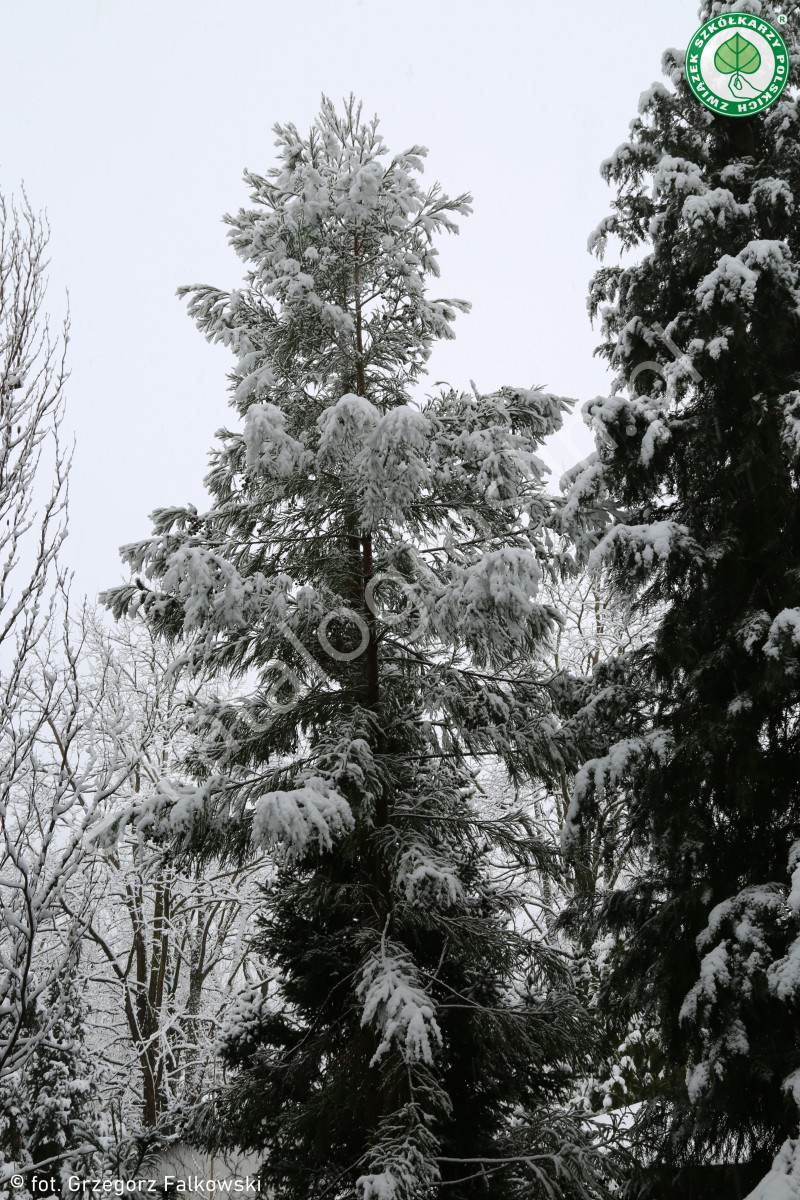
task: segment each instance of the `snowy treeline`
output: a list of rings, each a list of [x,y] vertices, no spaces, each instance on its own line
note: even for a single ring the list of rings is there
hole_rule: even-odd
[[[324,104],[309,134],[277,125],[277,165],[247,177],[252,205],[225,219],[246,276],[233,292],[202,285],[182,290],[200,331],[231,349],[232,428],[220,431],[207,480],[211,504],[158,509],[151,537],[122,549],[132,581],[106,594],[101,612],[71,597],[65,540],[69,453],[63,445],[65,337],[50,339],[43,306],[45,229],[26,203],[0,212],[0,549],[0,829],[0,1191],[35,1194],[34,1172],[68,1194],[69,1176],[136,1181],[154,1164],[246,1161],[275,1200],[379,1200],[738,1196],[795,1194],[800,1066],[797,1032],[800,850],[798,415],[800,264],[798,112],[792,88],[765,113],[732,123],[699,108],[689,92],[680,55],[666,53],[666,83],[645,92],[627,142],[602,166],[615,197],[590,246],[603,258],[589,298],[613,377],[612,394],[583,404],[598,450],[552,482],[540,454],[574,402],[504,380],[491,393],[425,385],[427,358],[469,305],[429,294],[438,274],[436,240],[470,212],[470,197],[422,186],[423,148],[392,155],[356,103]],[[737,12],[745,22],[777,15],[759,0],[719,1],[700,13]]]
[[[4,1192],[14,1168],[60,1176],[77,1171],[133,1171],[152,1140],[173,1136],[176,1110],[202,1093],[214,1070],[213,1043],[219,1015],[229,1002],[234,980],[248,977],[245,935],[256,881],[266,867],[255,855],[240,867],[221,866],[200,875],[179,858],[178,765],[204,681],[197,677],[186,687],[172,670],[174,659],[140,624],[110,625],[101,613],[73,600],[64,555],[70,451],[63,438],[68,326],[54,337],[44,307],[47,228],[24,198],[21,206],[0,202],[0,682],[4,718],[0,724],[0,1146]]]

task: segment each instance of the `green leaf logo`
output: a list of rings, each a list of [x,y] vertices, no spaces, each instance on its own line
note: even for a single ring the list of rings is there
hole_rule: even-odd
[[[706,4],[702,7],[727,10],[711,17],[697,30],[688,43],[684,61],[687,84],[696,100],[722,118],[747,118],[768,108],[781,96],[788,84],[790,73],[790,54],[781,31],[767,20],[752,15],[749,10],[762,5],[745,4],[740,0],[737,4],[725,3]]]
[[[761,66],[761,56],[757,48],[738,32],[718,47],[714,59],[714,65],[720,73],[733,76],[729,82],[729,88],[733,95],[740,94],[746,81],[742,78],[742,74],[754,74]]]

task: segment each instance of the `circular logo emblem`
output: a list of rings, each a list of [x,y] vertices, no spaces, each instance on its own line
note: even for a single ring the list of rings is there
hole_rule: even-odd
[[[696,98],[710,110],[729,117],[746,117],[764,109],[774,102],[786,86],[789,72],[789,57],[786,45],[779,31],[769,22],[747,13],[726,13],[707,21],[693,36],[686,52],[685,63],[687,80]]]

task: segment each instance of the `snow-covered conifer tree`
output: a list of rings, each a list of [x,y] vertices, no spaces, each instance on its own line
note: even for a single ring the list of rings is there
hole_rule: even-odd
[[[23,1069],[0,1080],[0,1163],[10,1163],[13,1170],[21,1171],[26,1182],[40,1163],[39,1176],[52,1181],[51,1194],[59,1194],[68,1175],[97,1173],[107,1138],[97,1059],[86,1045],[87,1008],[84,993],[85,985],[75,964],[59,978],[53,980],[46,994],[28,1016],[29,1036],[36,1046]],[[7,1166],[0,1176],[0,1195],[11,1171]],[[10,1195],[30,1196],[28,1188],[11,1191]]]
[[[27,1141],[32,1161],[53,1163],[53,1172],[58,1178],[86,1170],[89,1147],[99,1149],[103,1142],[104,1126],[99,1072],[96,1058],[86,1044],[87,1007],[80,974],[74,969],[52,983],[45,1004],[59,1014],[22,1076],[23,1090],[29,1095],[30,1117]]]
[[[278,125],[279,164],[264,176],[247,174],[254,206],[228,218],[231,242],[248,267],[243,289],[185,288],[200,330],[233,350],[232,404],[244,426],[222,433],[207,481],[214,501],[206,514],[189,507],[159,511],[153,539],[125,548],[127,562],[146,577],[109,595],[118,612],[142,610],[160,631],[190,638],[190,657],[241,682],[242,698],[200,713],[198,762],[212,762],[193,809],[199,837],[232,855],[249,843],[274,849],[277,875],[265,892],[256,943],[269,970],[240,1007],[223,1049],[229,1075],[207,1115],[207,1137],[264,1153],[264,1174],[278,1197],[420,1200],[447,1182],[450,1196],[595,1196],[608,1161],[579,1122],[558,1111],[571,1068],[591,1036],[559,954],[515,930],[516,884],[527,863],[546,869],[547,852],[523,814],[483,820],[475,804],[474,764],[497,756],[516,780],[556,778],[568,752],[557,715],[561,690],[535,658],[556,617],[537,597],[539,580],[558,565],[537,443],[560,425],[566,401],[528,387],[462,394],[446,388],[425,399],[416,392],[435,339],[449,336],[461,301],[429,299],[425,282],[438,274],[434,236],[467,211],[469,198],[420,187],[421,147],[390,158],[376,128],[351,101],[340,116],[327,100],[308,137]]]
[[[583,513],[597,537],[590,560],[611,570],[615,585],[634,600],[634,611],[657,614],[657,628],[646,646],[606,664],[585,715],[607,749],[580,771],[565,834],[576,849],[617,801],[615,820],[603,822],[609,856],[630,845],[646,865],[602,897],[601,919],[620,936],[607,994],[609,1015],[648,1011],[659,1019],[671,1092],[649,1105],[650,1122],[662,1131],[656,1160],[683,1169],[675,1194],[711,1194],[710,1178],[725,1162],[740,1165],[740,1184],[766,1163],[797,1121],[783,1081],[800,1067],[797,1015],[800,978],[786,962],[797,924],[787,884],[800,836],[800,494],[797,481],[800,464],[800,121],[792,82],[800,65],[800,47],[792,21],[784,27],[793,59],[791,86],[769,109],[754,117],[732,119],[710,113],[689,92],[681,51],[665,52],[666,85],[656,83],[642,96],[629,138],[601,168],[616,192],[612,211],[590,242],[601,257],[612,236],[629,255],[598,270],[591,287],[590,310],[601,318],[604,354],[615,374],[613,395],[586,404],[585,418],[598,432],[598,454],[571,475],[567,511]],[[756,0],[702,3],[700,19],[729,13],[754,22],[777,19],[778,9]],[[655,1191],[672,1196],[662,1175]],[[592,524],[605,511],[609,524]]]

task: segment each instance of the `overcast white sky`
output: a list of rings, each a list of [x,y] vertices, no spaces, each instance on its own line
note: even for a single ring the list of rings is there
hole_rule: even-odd
[[[52,227],[49,307],[58,314],[68,287],[72,318],[68,419],[77,437],[68,554],[80,590],[91,594],[124,578],[117,546],[150,533],[149,513],[158,505],[204,501],[202,482],[214,431],[229,420],[225,375],[231,364],[227,351],[206,344],[174,293],[181,283],[208,282],[229,290],[241,282],[241,266],[226,242],[221,216],[247,201],[242,169],[264,170],[273,162],[273,122],[290,120],[304,130],[313,119],[322,91],[337,100],[352,90],[379,117],[390,150],[418,142],[430,147],[426,174],[450,191],[472,190],[475,212],[441,248],[442,278],[436,292],[472,300],[472,314],[458,319],[456,342],[440,347],[431,364],[432,377],[461,386],[540,385],[583,402],[609,387],[584,304],[593,261],[586,251],[586,237],[607,210],[608,194],[598,164],[624,139],[640,93],[660,76],[660,55],[667,46],[684,47],[698,23],[697,0],[500,0],[454,3],[443,0],[305,0],[296,4],[259,0],[0,0],[2,63],[0,70],[0,188],[11,194],[24,182],[33,206],[46,209]],[[568,467],[591,448],[578,419],[550,452],[557,469]]]

